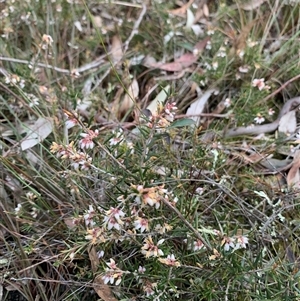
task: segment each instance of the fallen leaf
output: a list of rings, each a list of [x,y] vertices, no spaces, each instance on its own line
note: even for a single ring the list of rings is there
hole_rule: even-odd
[[[23,151],[31,148],[41,142],[52,132],[53,128],[53,123],[51,118],[46,118],[40,117],[35,123],[27,128],[28,132],[28,134],[21,143],[21,148]]]
[[[293,187],[300,188],[300,169],[299,171],[300,165],[300,150],[297,150],[294,155],[294,160],[293,158],[292,166],[288,173],[287,178],[287,183],[289,187]]]
[[[247,11],[249,11],[257,8],[263,4],[266,0],[254,0],[250,1],[239,6],[243,9]]]
[[[281,117],[279,122],[278,131],[283,133],[286,134],[291,134],[295,132],[297,127],[296,113],[295,110],[292,110],[285,114]]]
[[[186,28],[189,29],[190,29],[194,23],[195,19],[195,17],[193,13],[190,9],[187,9],[187,13]]]
[[[151,66],[165,71],[174,72],[179,72],[186,68],[190,66],[197,61],[198,57],[199,56],[196,56],[192,53],[187,53],[185,54],[184,54],[173,62],[169,63],[165,63],[161,64],[162,63],[156,63]]]
[[[75,221],[73,217],[68,217],[63,219],[64,221],[64,222],[68,228],[69,229],[74,229],[78,226],[73,222]]]
[[[123,57],[122,42],[119,36],[118,35],[114,35],[112,39],[111,54],[112,59],[113,63],[117,63],[117,62],[121,61],[122,57]]]
[[[87,250],[88,250],[88,253],[91,264],[91,269],[93,273],[96,273],[98,269],[99,264],[99,260],[95,247],[96,246],[90,245]]]
[[[184,119],[179,119],[175,121],[168,127],[169,129],[173,128],[177,128],[191,126],[195,124],[195,121],[191,119],[187,118],[182,118]]]
[[[205,17],[209,17],[209,9],[206,3],[203,5],[203,13]]]
[[[190,0],[189,2],[179,8],[167,11],[170,13],[174,15],[180,16],[184,17],[188,8],[189,9],[190,5],[191,6],[194,1],[195,0]]]
[[[156,115],[157,113],[157,109],[160,104],[164,104],[169,95],[170,87],[170,85],[166,85],[155,98],[147,107],[146,109],[147,109],[153,114],[151,115]]]
[[[113,295],[111,288],[106,284],[104,282],[101,275],[99,275],[94,279],[93,286],[93,287],[96,292],[100,298],[105,301],[117,301],[117,300]],[[98,269],[99,265],[99,259],[96,250],[95,246],[91,245],[88,248],[88,253],[91,264],[91,269],[93,273],[96,273]]]
[[[193,51],[194,55],[196,52],[199,57],[199,54],[203,51],[207,44],[209,42],[211,38],[210,37],[206,37],[204,40],[200,41],[194,46]]]
[[[153,60],[148,60],[147,63],[147,67],[153,68],[157,68],[165,71],[174,72],[180,72],[184,69],[187,68],[193,64],[196,63],[202,51],[205,47],[207,43],[210,39],[210,37],[208,37],[203,40],[199,42],[195,45],[193,49],[193,54],[192,52],[186,53],[174,60],[174,62],[167,63],[163,63],[157,62]]]
[[[103,24],[103,21],[101,17],[99,16],[94,16],[92,17],[93,23],[95,26],[95,27],[100,28],[102,28]]]
[[[136,79],[133,79],[133,80],[127,90],[127,92],[124,97],[122,101],[119,109],[119,113],[122,114],[123,114],[127,112],[135,105],[136,101],[135,101],[137,98],[139,94],[139,87],[138,83]]]
[[[96,292],[101,299],[105,301],[118,301],[113,295],[111,290],[109,286],[106,283],[105,285],[101,275],[99,275],[94,279],[93,283],[93,287]]]
[[[245,26],[243,26],[239,34],[239,35],[234,38],[235,40],[234,42],[235,46],[235,50],[237,54],[241,53],[246,48],[247,42],[248,37],[251,30],[255,24],[258,20],[259,19],[254,19]]]
[[[217,92],[217,90],[215,89],[208,89],[203,95],[198,98],[191,104],[186,113],[186,115],[195,115],[203,113],[203,112],[208,101],[208,100],[213,93]],[[194,116],[196,117],[190,117],[190,119],[194,120],[196,124],[196,126],[199,126],[200,124],[201,117],[199,116],[200,117]]]

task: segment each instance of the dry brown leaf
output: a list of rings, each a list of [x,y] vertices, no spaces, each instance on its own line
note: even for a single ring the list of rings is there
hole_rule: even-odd
[[[88,253],[91,264],[91,268],[93,273],[96,273],[98,269],[99,263],[99,259],[96,251],[95,246],[91,245],[88,248]]]
[[[103,26],[103,19],[99,16],[93,16],[93,24],[98,28],[102,28]]]
[[[195,0],[190,0],[189,2],[179,8],[167,11],[170,13],[174,15],[185,17],[187,11],[194,1]]]
[[[167,63],[160,63],[149,61],[147,65],[148,67],[161,69],[162,70],[172,72],[180,72],[186,68],[187,68],[196,62],[197,62],[198,58],[202,51],[205,47],[207,43],[210,39],[210,37],[208,37],[203,40],[197,43],[194,47],[194,53],[186,53],[173,61],[175,62]]]
[[[266,0],[252,0],[247,3],[240,5],[241,8],[247,11],[249,11],[257,8],[263,4]]]
[[[119,36],[118,35],[114,35],[112,39],[111,54],[113,63],[115,63],[119,62],[122,58],[123,57],[122,42]]]
[[[203,8],[203,13],[205,17],[209,17],[209,9],[206,3],[205,5],[204,3]]]
[[[111,288],[106,284],[105,285],[101,275],[99,275],[94,279],[93,286],[93,287],[96,292],[101,299],[105,301],[118,301],[113,295]]]
[[[198,57],[199,56],[196,56],[192,53],[186,53],[177,59],[173,62],[169,63],[156,63],[151,66],[151,67],[156,68],[167,71],[172,72],[179,72],[186,68],[190,66],[197,61]]]
[[[251,30],[254,25],[258,20],[259,19],[255,19],[253,20],[245,26],[244,26],[240,32],[240,33],[235,39],[235,50],[237,54],[238,54],[246,48],[247,42],[248,37]]]
[[[69,229],[73,229],[77,227],[77,226],[74,222],[74,218],[72,217],[68,217],[63,219],[66,225]]]
[[[291,168],[288,173],[287,178],[287,183],[289,187],[293,187],[300,188],[300,169],[299,171],[300,165],[300,150],[297,150],[295,153]]]
[[[127,92],[124,97],[122,101],[119,109],[119,113],[122,114],[126,113],[128,111],[135,105],[136,101],[135,101],[137,98],[139,94],[139,87],[138,83],[136,79],[133,79],[133,80],[129,87],[128,88]]]
[[[93,283],[93,287],[96,292],[101,299],[105,301],[117,301],[117,300],[113,295],[111,288],[106,284],[104,282],[101,275],[97,275],[99,276],[96,276]],[[90,245],[88,249],[89,258],[91,263],[91,268],[93,273],[96,273],[98,269],[99,263],[99,259],[96,250],[95,246]]]

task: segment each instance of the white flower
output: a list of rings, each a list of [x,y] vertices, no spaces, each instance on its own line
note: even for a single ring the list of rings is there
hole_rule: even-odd
[[[264,122],[265,120],[265,119],[261,114],[257,114],[257,117],[254,118],[255,123],[260,124]]]
[[[107,226],[107,229],[110,230],[114,228],[117,230],[121,230],[121,226],[125,223],[120,219],[125,216],[125,213],[121,210],[120,209],[111,207],[111,209],[106,212],[106,216],[104,218],[104,222]]]
[[[255,79],[252,81],[252,85],[253,87],[257,87],[260,91],[264,89],[265,89],[266,86],[264,81],[266,80],[263,78],[259,78],[261,79]]]
[[[103,257],[104,255],[104,251],[102,250],[100,251],[99,252],[98,250],[97,255],[99,259]]]
[[[274,114],[275,112],[273,108],[269,108],[268,112],[269,116],[275,115]]]
[[[230,98],[226,98],[224,102],[224,106],[227,108],[230,107],[231,103],[231,99]]]
[[[114,274],[112,273],[106,273],[102,278],[104,282],[104,284],[109,284],[107,283],[113,284],[114,282]]]
[[[218,62],[216,61],[212,63],[212,66],[213,70],[217,70],[218,66]]]
[[[250,243],[248,242],[248,238],[244,236],[240,235],[236,237],[236,247],[234,248],[238,249],[242,248],[246,248],[246,244]]]
[[[217,57],[225,57],[226,55],[226,51],[225,47],[222,46],[222,48],[221,46],[217,54]]]
[[[207,70],[211,70],[212,68],[210,64],[206,62],[205,61],[204,66]]]
[[[224,245],[224,250],[227,251],[231,250],[229,249],[232,248],[234,249],[235,248],[234,239],[233,239],[229,237],[224,237],[222,243],[223,247]]]
[[[138,271],[140,274],[144,274],[146,272],[146,268],[142,266],[139,266]]]
[[[46,45],[50,45],[51,46],[53,42],[53,38],[49,35],[44,34],[42,38],[42,42],[46,44]]]
[[[143,233],[145,231],[149,231],[149,224],[147,219],[142,218],[138,217],[134,222],[135,229],[140,229],[141,233]]]
[[[10,84],[11,82],[11,80],[9,76],[6,76],[5,79],[5,84]]]
[[[179,261],[176,261],[174,254],[170,254],[172,255],[168,255],[167,258],[160,258],[158,259],[160,262],[169,266],[173,266],[177,267],[181,265]]]
[[[194,251],[198,251],[202,249],[204,246],[203,242],[199,239],[198,240],[193,242],[193,249]]]
[[[118,145],[119,144],[123,142],[124,138],[123,130],[121,129],[118,130],[113,132],[114,136],[115,137],[113,137],[109,140],[109,144],[112,146]]]
[[[86,226],[89,226],[89,224],[92,228],[95,224],[95,221],[94,223],[93,219],[95,215],[95,212],[92,205],[89,205],[89,208],[87,212],[84,216],[84,218]]]
[[[19,203],[15,209],[15,213],[18,214],[19,214],[20,210],[22,209],[22,205],[20,204]]]
[[[141,249],[142,249],[141,253],[148,257],[154,256],[153,257],[163,256],[164,254],[162,250],[157,247],[164,242],[164,239],[159,240],[157,244],[155,245],[153,242],[152,238],[149,235],[149,237],[145,239],[145,243]]]
[[[206,47],[204,47],[208,50],[211,50],[212,48],[211,41],[207,41]]]
[[[240,73],[248,73],[249,71],[249,66],[247,65],[242,65],[244,66],[240,66],[238,70],[239,70]]]
[[[105,273],[102,277],[103,280],[105,284],[109,284],[107,283],[113,284],[115,283],[115,285],[119,285],[122,279],[123,271],[118,268],[114,260],[111,257],[110,262],[106,263],[108,267],[108,268],[105,269]],[[115,279],[117,281],[115,282]]]
[[[37,217],[38,211],[37,213],[37,208],[33,207],[31,213],[30,211],[31,216],[35,219]]]

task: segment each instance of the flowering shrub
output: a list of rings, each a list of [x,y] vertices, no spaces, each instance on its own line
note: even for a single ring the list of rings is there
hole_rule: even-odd
[[[191,258],[196,259],[199,253],[203,258],[203,264],[209,264],[209,261],[217,261],[222,259],[222,254],[233,253],[241,249],[247,248],[248,238],[242,235],[225,236],[220,230],[212,229],[208,231],[209,235],[205,237],[205,241],[196,236],[191,230],[195,226],[193,220],[187,222],[192,224],[190,229],[184,227],[185,219],[190,219],[185,215],[185,203],[184,199],[177,189],[167,184],[158,185],[160,176],[155,174],[147,165],[153,156],[153,152],[150,147],[143,160],[144,163],[135,162],[137,153],[141,153],[140,144],[145,140],[151,145],[149,139],[155,139],[156,135],[160,135],[162,128],[165,133],[169,132],[169,126],[174,120],[176,108],[175,103],[168,103],[164,106],[160,105],[156,114],[152,115],[146,125],[151,130],[155,130],[154,135],[149,131],[145,133],[140,142],[135,144],[129,141],[122,129],[115,130],[106,142],[112,156],[107,173],[113,175],[109,190],[110,197],[105,203],[91,204],[82,213],[81,231],[85,228],[83,235],[88,244],[96,247],[98,256],[103,263],[103,267],[99,266],[99,271],[105,284],[116,285],[124,285],[134,276],[143,293],[143,298],[158,296],[165,300],[171,287],[165,286],[164,281],[169,273],[178,273],[173,268],[184,271],[185,267],[192,265]],[[85,173],[90,177],[100,166],[101,159],[91,159],[90,152],[102,153],[99,131],[86,129],[80,125],[79,130],[84,132],[80,134],[81,139],[77,143],[73,141],[66,146],[53,142],[50,151],[63,161],[67,160],[71,167]],[[134,249],[135,255],[132,259],[121,259],[112,252],[116,248],[121,248],[128,256]],[[126,169],[130,167],[125,182],[122,175],[124,170],[117,168],[115,159],[125,165]],[[142,171],[136,168],[136,164],[144,164],[145,171],[138,182],[136,176]],[[177,230],[183,232],[183,236],[177,244],[172,238]],[[197,187],[195,195],[202,196],[205,190],[201,187]],[[180,283],[174,280],[173,286],[183,289]],[[179,249],[186,248],[184,255]],[[83,150],[77,151],[76,144]],[[122,186],[113,183],[123,182]],[[204,224],[200,227],[210,227]],[[110,260],[105,264],[104,259]],[[72,114],[68,118],[73,119]],[[78,225],[78,219],[74,217]],[[151,264],[152,268],[147,269]],[[127,151],[123,151],[124,146]],[[132,173],[136,169],[136,174]],[[178,248],[178,243],[182,246]],[[139,266],[138,271],[135,266]]]
[[[224,138],[223,133],[236,127],[265,129],[269,122],[278,121],[282,104],[299,93],[299,8],[294,1],[193,1],[82,1],[76,0],[26,1],[0,0],[1,39],[0,74],[1,100],[0,264],[1,270],[1,296],[17,288],[27,300],[152,300],[170,301],[181,300],[201,301],[230,300],[299,300],[299,195],[284,183],[290,164],[294,165],[300,136],[297,132],[282,141],[277,134]],[[46,120],[46,136],[44,126],[34,127],[39,119]],[[195,111],[184,116],[192,103],[197,104]],[[25,149],[23,142],[29,139],[35,144]],[[194,123],[196,119],[200,121],[197,129]]]

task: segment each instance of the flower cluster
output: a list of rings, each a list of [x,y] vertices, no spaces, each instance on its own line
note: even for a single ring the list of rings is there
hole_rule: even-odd
[[[204,248],[205,248],[205,246],[201,240],[199,239],[196,240],[191,242],[192,243],[187,245],[189,246],[187,247],[190,251],[191,249],[195,252],[196,252]],[[183,240],[185,241],[183,242],[188,243],[188,240],[186,239]]]
[[[114,146],[120,144],[124,141],[124,134],[122,129],[118,129],[117,131],[113,131],[113,135],[115,135],[109,140],[109,144],[112,146]]]
[[[159,250],[159,245],[161,245],[164,241],[164,239],[159,240],[156,245],[154,243],[151,236],[150,235],[147,239],[146,237],[144,244],[142,248],[142,255],[143,253],[146,257],[146,258],[150,257],[154,257],[163,256],[164,254],[162,250],[160,248]]]
[[[255,79],[252,81],[252,85],[253,87],[257,87],[260,91],[263,90],[269,90],[271,87],[270,86],[265,84],[265,79],[263,78],[259,78],[261,79]]]
[[[246,246],[249,242],[247,236],[237,235],[236,236],[230,237],[224,236],[222,241],[221,244],[224,248],[225,251],[229,251],[230,249],[230,247],[234,251],[242,248],[246,248]]]
[[[176,260],[174,254],[170,254],[172,255],[168,255],[167,258],[159,258],[158,260],[162,263],[169,266],[179,267],[181,265],[179,261]]]
[[[79,123],[78,116],[76,116],[77,114],[76,115],[72,113],[70,114],[67,110],[66,112],[65,110],[64,115],[66,119],[65,125],[67,129],[70,129],[77,125],[79,125]]]
[[[97,245],[95,244],[103,243],[107,241],[107,239],[105,236],[104,229],[99,227],[94,227],[96,228],[88,229],[87,230],[87,234],[85,237],[86,240],[89,240],[92,245]]]
[[[105,284],[109,284],[108,283],[112,284],[119,285],[122,279],[122,274],[123,276],[124,272],[118,268],[114,260],[111,257],[110,262],[106,263],[108,267],[106,269],[105,267],[105,272],[102,278]]]
[[[154,295],[157,287],[157,283],[152,283],[149,281],[145,281],[145,282],[143,286],[143,290],[146,294],[146,297],[151,297],[149,296]]]
[[[112,133],[113,135],[109,140],[109,142],[108,142],[110,146],[121,146],[122,148],[122,150],[130,150],[130,154],[132,154],[134,153],[134,149],[133,144],[132,142],[125,139],[124,132],[120,127],[118,130],[114,130]],[[118,156],[118,148],[116,148],[114,152],[115,156]]]
[[[88,226],[90,225],[92,228],[95,224],[95,223],[93,219],[95,217],[96,211],[95,213],[94,209],[92,205],[89,205],[89,208],[86,214],[84,215],[85,225]]]
[[[134,225],[136,230],[140,230],[141,234],[142,233],[145,231],[149,232],[149,223],[148,219],[140,217],[136,217],[135,222],[134,220]]]
[[[72,141],[68,146],[60,145],[55,142],[53,142],[50,148],[50,152],[56,154],[58,158],[66,159],[70,159],[71,161],[71,165],[74,169],[78,169],[80,167],[81,170],[88,170],[90,167],[92,160],[90,156],[85,153],[81,152],[78,152],[74,146],[74,142]]]
[[[7,75],[5,78],[5,83],[11,85],[11,86],[15,86],[18,85],[22,90],[25,86],[25,81],[24,79],[20,79],[20,77],[18,75],[14,74],[10,75]]]
[[[45,34],[43,34],[42,39],[42,41],[40,45],[39,45],[43,50],[47,50],[49,48],[47,47],[52,47],[53,42],[53,38],[49,35]]]
[[[110,210],[106,211],[106,213],[103,222],[104,220],[104,223],[107,227],[108,230],[115,229],[119,231],[122,227],[124,223],[121,218],[125,217],[125,213],[121,210],[120,209],[111,207]]]
[[[168,127],[174,120],[175,116],[175,113],[177,109],[175,101],[171,103],[166,103],[165,106],[159,105],[156,112],[150,116],[148,124],[149,127],[159,129]]]
[[[81,133],[80,136],[84,138],[79,141],[79,147],[82,149],[93,149],[95,144],[94,145],[93,139],[94,139],[98,136],[99,132],[98,130],[92,131],[94,130],[87,130],[87,133]]]
[[[144,188],[143,185],[131,185],[133,189],[137,191],[135,201],[137,204],[141,204],[143,206],[148,205],[157,209],[159,208],[163,199],[169,201],[172,199],[171,203],[175,205],[177,202],[177,198],[173,196],[174,195],[162,186],[156,186],[148,188]]]

